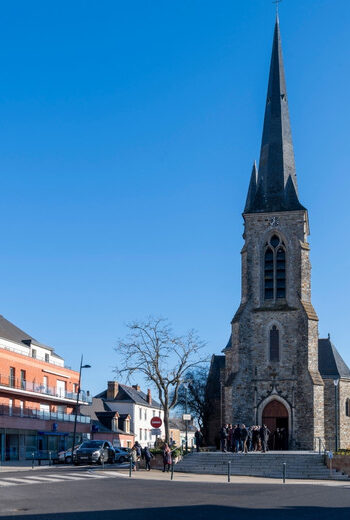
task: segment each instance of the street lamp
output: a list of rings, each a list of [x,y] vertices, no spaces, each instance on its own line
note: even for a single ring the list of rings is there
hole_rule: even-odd
[[[339,450],[338,449],[338,397],[337,393],[339,382],[340,381],[339,378],[337,378],[333,380],[335,388],[335,451]]]
[[[83,365],[83,356],[82,354],[81,359],[79,373],[78,387],[75,411],[74,425],[72,446],[71,457],[72,463],[73,461],[74,449],[76,436],[77,418],[78,409],[79,403],[80,388],[81,382],[81,375],[82,369],[87,368],[91,368],[91,365],[85,364],[87,365]]]

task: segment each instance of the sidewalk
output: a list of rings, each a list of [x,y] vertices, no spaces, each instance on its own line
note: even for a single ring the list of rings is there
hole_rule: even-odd
[[[195,474],[174,472],[173,478],[173,482],[210,483],[216,483],[221,484],[225,483],[230,484],[266,484],[283,485],[282,479],[261,477],[237,476],[230,476],[230,483],[228,483],[227,475]],[[161,470],[153,469],[150,472],[142,469],[138,471],[133,471],[131,479],[163,481],[171,481],[171,472],[167,472],[163,473]],[[341,487],[345,487],[350,489],[350,481],[322,480],[294,479],[286,479],[286,483],[284,485],[292,484],[303,485],[319,485]],[[118,469],[118,473],[121,477],[130,478],[128,470]],[[97,473],[102,470],[99,468],[94,469]],[[106,473],[107,469],[103,472]],[[115,469],[113,471],[115,474]]]
[[[0,462],[0,473],[2,472],[23,471],[27,471],[32,468],[32,460],[23,460],[21,461],[12,461]],[[48,461],[44,460],[46,461],[41,461],[41,466],[38,465],[38,461],[35,461],[34,466],[35,469],[52,469],[53,465],[49,466]]]

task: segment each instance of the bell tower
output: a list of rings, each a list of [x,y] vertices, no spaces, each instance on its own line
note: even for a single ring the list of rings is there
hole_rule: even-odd
[[[275,25],[259,165],[253,165],[243,217],[244,221],[244,243],[242,251],[242,280],[241,303],[233,318],[231,339],[225,350],[225,420],[230,423],[261,424],[265,422],[271,431],[277,428],[284,428],[288,446],[295,449],[313,449],[315,436],[324,439],[324,419],[323,382],[318,369],[318,317],[311,303],[311,271],[308,239],[309,231],[308,212],[299,199],[282,52],[279,21],[277,16]]]

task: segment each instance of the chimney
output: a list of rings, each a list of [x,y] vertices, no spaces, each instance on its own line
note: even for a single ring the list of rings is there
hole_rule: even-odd
[[[132,385],[132,389],[133,387],[136,391],[140,391],[140,386],[138,385]]]
[[[152,400],[151,391],[149,388],[147,391],[147,400],[148,404],[152,405],[150,404],[152,404]]]
[[[110,381],[108,382],[107,393],[107,400],[114,400],[116,397],[118,393],[119,389],[119,385],[117,381]]]

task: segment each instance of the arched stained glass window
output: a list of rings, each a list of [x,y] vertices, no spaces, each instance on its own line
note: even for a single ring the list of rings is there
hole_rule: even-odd
[[[280,358],[279,351],[279,331],[275,325],[271,328],[270,333],[270,334],[269,357],[271,362],[279,362]]]
[[[265,246],[264,263],[264,299],[268,300],[285,299],[286,295],[286,256],[284,244],[277,235],[273,235],[270,240]]]

